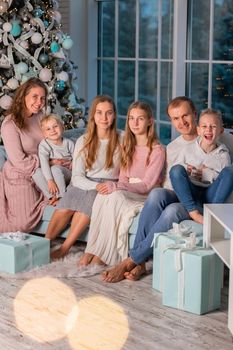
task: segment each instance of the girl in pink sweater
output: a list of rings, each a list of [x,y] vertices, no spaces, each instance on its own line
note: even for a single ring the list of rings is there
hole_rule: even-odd
[[[142,207],[147,195],[153,187],[160,186],[162,181],[162,175],[165,159],[165,149],[160,145],[155,133],[154,121],[151,109],[149,105],[143,102],[138,101],[133,103],[128,109],[125,134],[122,146],[121,163],[121,170],[118,182],[108,181],[97,196],[94,203],[92,213],[87,246],[84,254],[77,265],[84,266],[90,264],[97,264],[112,265],[117,263],[128,256],[128,230],[134,217]]]

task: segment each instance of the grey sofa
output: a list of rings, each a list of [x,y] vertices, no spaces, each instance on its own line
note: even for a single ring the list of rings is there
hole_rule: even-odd
[[[39,224],[34,228],[33,232],[39,234],[45,234],[52,215],[56,208],[52,206],[47,206],[44,211],[43,216]],[[136,234],[140,212],[133,220],[129,230],[129,248],[133,247],[133,244]],[[230,151],[231,155],[233,155],[233,135],[229,132],[225,132],[220,140],[226,144]],[[66,130],[64,136],[71,138],[75,141],[84,131],[84,129],[73,129],[71,130]],[[4,150],[3,146],[0,146],[0,170],[6,158],[5,150]],[[198,231],[202,230],[202,225],[193,223],[191,220],[187,220],[187,224],[194,226],[194,231]],[[88,228],[79,239],[79,240],[83,241],[87,241]],[[69,227],[68,227],[62,232],[61,237],[66,237]],[[233,203],[233,192],[227,202]]]

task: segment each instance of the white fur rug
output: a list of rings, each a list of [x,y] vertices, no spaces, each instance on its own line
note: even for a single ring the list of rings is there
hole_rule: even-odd
[[[102,272],[106,267],[98,265],[91,265],[84,267],[78,267],[77,263],[83,253],[84,248],[75,246],[71,248],[70,253],[63,259],[56,261],[52,262],[49,264],[37,267],[29,271],[22,272],[14,274],[5,273],[0,271],[0,278],[27,279],[31,279],[32,277],[36,278],[48,276],[56,278],[67,278],[86,277],[98,274]],[[53,249],[58,247],[56,245]]]

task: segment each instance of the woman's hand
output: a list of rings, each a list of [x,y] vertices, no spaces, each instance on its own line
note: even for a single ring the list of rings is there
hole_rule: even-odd
[[[59,194],[59,190],[54,180],[50,179],[52,180],[48,180],[48,187],[49,193],[51,193],[54,197],[58,192]]]
[[[96,188],[97,192],[103,195],[107,195],[108,193],[108,188],[107,183],[100,183],[96,185]]]
[[[71,160],[61,159],[50,159],[49,164],[51,165],[49,166],[58,165],[63,166],[70,170],[72,169],[72,162]]]

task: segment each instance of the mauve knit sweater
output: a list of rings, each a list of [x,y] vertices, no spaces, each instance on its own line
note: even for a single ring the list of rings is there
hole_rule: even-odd
[[[34,172],[39,166],[39,160],[37,154],[38,143],[42,140],[43,136],[40,129],[39,122],[41,115],[37,114],[27,119],[28,126],[26,130],[19,129],[13,121],[6,117],[1,126],[1,134],[8,157],[0,174],[0,233],[7,232],[12,232],[16,231],[29,232],[35,227],[40,220],[42,216],[44,208],[47,203],[42,193],[37,190],[31,177]]]

